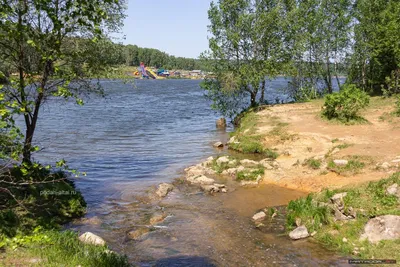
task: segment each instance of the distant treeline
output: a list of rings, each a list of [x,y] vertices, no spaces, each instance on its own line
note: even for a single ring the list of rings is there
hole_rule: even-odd
[[[201,60],[197,59],[181,57],[176,57],[168,54],[157,49],[149,48],[143,48],[136,45],[130,45],[115,44],[116,48],[115,53],[116,59],[115,63],[122,64],[129,66],[139,66],[140,62],[144,62],[145,65],[160,68],[170,69],[191,70],[197,69],[202,70],[206,70],[207,68],[205,64]]]

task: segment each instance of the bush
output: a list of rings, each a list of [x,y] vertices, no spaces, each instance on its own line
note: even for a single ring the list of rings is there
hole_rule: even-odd
[[[344,86],[340,92],[336,92],[326,96],[322,115],[328,119],[336,119],[343,122],[348,122],[351,120],[356,120],[361,118],[358,114],[360,110],[368,106],[369,105],[370,97],[363,91],[358,88],[353,84],[349,84]]]

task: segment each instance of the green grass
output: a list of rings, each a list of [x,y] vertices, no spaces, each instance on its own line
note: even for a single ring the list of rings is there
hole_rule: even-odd
[[[337,148],[341,150],[352,146],[355,144],[344,143],[339,145],[338,145],[334,147],[334,149]]]
[[[257,169],[253,169],[241,171],[237,173],[237,178],[235,178],[239,181],[255,181],[259,175],[264,175],[264,171],[265,172],[263,167],[259,166]]]
[[[375,161],[370,157],[368,156],[352,155],[344,158],[348,160],[348,163],[344,166],[339,166],[334,163],[332,159],[328,162],[328,168],[329,170],[345,176],[353,175],[361,173],[364,168],[369,165],[372,165]]]
[[[273,129],[269,132],[269,135],[274,137],[278,138],[280,142],[284,142],[286,141],[293,140],[294,139],[296,135],[288,133],[287,129],[288,123],[278,121],[274,120],[271,121],[275,124],[275,125]]]
[[[322,162],[321,160],[311,158],[307,160],[306,160],[304,164],[305,165],[309,166],[308,167],[317,170],[315,169],[320,169]]]
[[[363,232],[364,227],[369,219],[377,216],[390,214],[395,215],[400,215],[400,206],[399,201],[396,196],[386,195],[386,188],[395,183],[400,184],[400,171],[386,179],[355,186],[350,186],[346,188],[331,190],[325,190],[317,194],[311,194],[305,198],[293,201],[287,206],[287,225],[288,229],[294,229],[296,218],[300,218],[303,223],[308,226],[309,231],[317,230],[317,234],[313,237],[328,248],[339,251],[346,255],[353,254],[357,257],[364,258],[383,258],[400,260],[400,240],[386,241],[382,241],[377,244],[372,244],[367,241],[361,241],[360,236]],[[328,211],[325,215],[321,202],[329,203],[329,200],[335,193],[348,192],[344,199],[345,209],[352,207],[357,213],[356,220],[342,222],[333,220],[333,213]],[[343,242],[343,238],[347,238],[347,242]]]
[[[267,157],[275,159],[280,155],[276,152],[263,146],[262,141],[263,137],[256,133],[256,129],[258,121],[258,115],[254,111],[250,110],[245,112],[246,113],[241,114],[240,124],[231,135],[235,137],[237,143],[233,143],[229,145],[229,148],[243,153],[253,153],[262,154]]]
[[[239,160],[230,156],[229,158],[231,163],[223,163],[219,165],[217,163],[218,158],[214,158],[214,159],[212,162],[210,167],[219,174],[220,174],[225,170],[229,169],[230,168],[234,168],[240,165],[240,164]],[[235,162],[233,165],[232,162]]]
[[[36,231],[32,234],[23,236],[19,235],[10,239],[3,239],[0,244],[3,244],[3,252],[0,251],[0,265],[11,266],[9,265],[25,266],[29,265],[30,260],[35,259],[40,260],[39,266],[47,266],[51,267],[62,266],[69,266],[73,267],[80,266],[129,266],[126,256],[121,256],[108,250],[107,246],[97,246],[85,244],[79,241],[76,232],[68,231],[61,232],[52,230],[50,231]]]

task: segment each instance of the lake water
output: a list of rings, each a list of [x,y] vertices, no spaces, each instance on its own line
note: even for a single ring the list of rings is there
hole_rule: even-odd
[[[127,254],[130,260],[139,266],[326,266],[341,264],[337,257],[311,242],[294,243],[272,233],[262,233],[253,227],[249,218],[258,209],[268,205],[281,205],[303,193],[272,187],[264,187],[255,195],[245,190],[234,191],[236,195],[221,195],[212,197],[185,189],[175,191],[162,203],[142,203],[135,197],[147,190],[149,186],[165,181],[170,181],[180,176],[184,168],[210,156],[228,152],[215,150],[211,145],[217,141],[227,141],[227,132],[215,129],[215,120],[219,117],[210,108],[210,104],[203,96],[204,92],[199,87],[200,80],[137,80],[134,86],[117,81],[102,81],[106,94],[105,98],[92,96],[83,107],[61,101],[49,102],[45,104],[40,116],[35,140],[40,140],[39,146],[44,149],[33,157],[43,163],[52,163],[64,157],[70,167],[88,174],[76,179],[76,185],[82,192],[88,204],[88,217],[97,216],[102,222],[96,225],[74,225],[68,226],[79,231],[92,231],[104,237],[112,249]],[[154,212],[164,210],[169,215],[160,228],[152,232],[139,242],[127,239],[127,232],[141,224]],[[278,90],[286,85],[286,80],[280,78],[272,82],[266,93],[266,99],[272,103],[283,94]],[[249,199],[235,203],[235,199]]]

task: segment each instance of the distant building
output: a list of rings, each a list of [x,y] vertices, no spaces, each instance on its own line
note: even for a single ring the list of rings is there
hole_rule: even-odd
[[[201,70],[193,70],[189,72],[189,75],[193,77],[198,77],[203,75]]]

